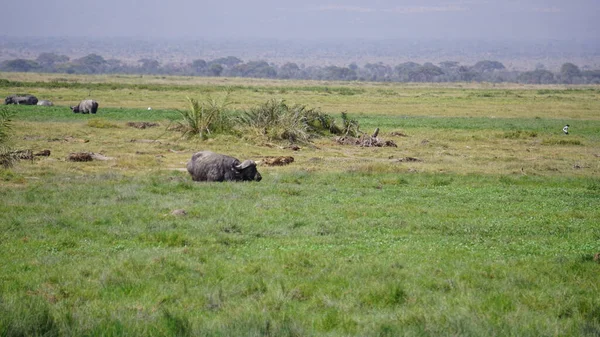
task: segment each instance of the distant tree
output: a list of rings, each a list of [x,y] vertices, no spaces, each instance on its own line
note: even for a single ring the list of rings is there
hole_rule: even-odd
[[[417,69],[421,67],[421,64],[413,62],[404,62],[406,63],[398,64],[394,69],[398,72],[409,72]]]
[[[51,67],[59,63],[64,63],[69,61],[69,57],[64,55],[60,55],[53,53],[40,53],[36,60],[41,66],[46,67]]]
[[[480,61],[475,64],[472,68],[473,71],[480,72],[480,73],[485,72],[489,72],[497,70],[501,70],[505,69],[505,66],[501,63],[497,61],[493,61],[485,60],[484,61]]]
[[[266,61],[249,61],[251,62],[239,64],[233,67],[227,74],[231,76],[244,77],[267,78],[275,78],[277,75],[277,73],[273,66],[269,65]]]
[[[78,59],[74,60],[74,63],[92,67],[98,67],[103,65],[107,62],[106,61],[102,56],[95,54],[90,54],[88,55]]]
[[[420,64],[413,62],[407,62],[399,64],[398,65],[394,67],[394,70],[396,78],[401,82],[406,82],[410,81],[410,73],[420,68],[421,66]]]
[[[221,64],[215,63],[209,67],[209,74],[213,76],[220,76],[223,71],[223,67]]]
[[[439,63],[439,67],[444,73],[444,75],[437,76],[440,81],[449,82],[463,81],[461,77],[461,68],[459,62],[453,61],[444,61]]]
[[[479,75],[479,74],[471,70],[470,67],[466,66],[460,66],[457,71],[458,73],[458,81],[469,82],[476,80]]]
[[[193,61],[191,65],[193,69],[193,70],[196,74],[200,74],[204,72],[207,68],[208,65],[206,61],[202,59],[197,59]]]
[[[71,71],[75,73],[101,73],[104,71],[103,67],[107,64],[106,60],[102,56],[95,54],[90,54],[78,59],[73,60],[71,63],[72,64]]]
[[[439,63],[440,68],[444,70],[453,70],[458,69],[459,65],[459,62],[453,61],[444,61]]]
[[[38,70],[42,67],[36,62],[31,60],[21,59],[16,59],[12,60],[8,60],[3,62],[0,68],[5,71],[22,72],[26,72]]]
[[[569,84],[577,82],[577,79],[581,76],[581,72],[579,68],[580,67],[578,67],[572,63],[565,63],[561,66],[560,73],[561,80],[563,83],[567,83]]]
[[[551,84],[555,83],[555,77],[553,73],[547,70],[539,69],[533,71],[521,72],[517,78],[518,83],[535,84]]]
[[[239,64],[243,63],[244,62],[240,59],[236,57],[232,56],[227,56],[229,57],[220,58],[210,61],[210,65],[215,64],[223,65],[227,67],[232,67]]]
[[[434,65],[428,62],[422,66],[417,69],[410,72],[409,77],[410,80],[416,82],[434,82],[437,76],[443,75],[444,73],[441,68]]]
[[[140,63],[140,70],[144,73],[151,74],[157,74],[160,66],[160,63],[156,60],[152,59],[144,58],[137,61]]]
[[[585,79],[585,83],[596,84],[600,84],[600,70],[587,70],[581,72],[581,77]]]
[[[346,67],[329,66],[324,68],[322,74],[322,79],[329,80],[356,80],[357,76],[356,72]]]
[[[382,63],[383,62],[379,62],[374,64],[370,63],[365,64],[364,69],[365,76],[367,80],[374,81],[389,81],[393,74],[392,68],[388,66]]]
[[[279,78],[288,79],[297,78],[298,75],[300,71],[300,69],[296,63],[292,63],[288,62],[283,65],[279,70],[278,75]]]

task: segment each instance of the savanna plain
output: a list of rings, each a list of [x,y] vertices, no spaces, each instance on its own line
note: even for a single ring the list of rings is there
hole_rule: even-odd
[[[19,161],[12,168],[0,168],[0,336],[600,336],[600,263],[593,258],[600,250],[600,86],[534,86],[458,83],[445,85],[338,82],[280,81],[254,79],[103,75],[89,76],[1,73],[0,94],[30,93],[54,102],[54,106],[4,106],[12,114],[10,145],[16,149],[51,150],[51,156]],[[342,112],[359,122],[360,130],[369,134],[379,127],[379,138],[393,141],[398,147],[364,147],[341,144],[327,133],[292,150],[288,144],[257,133],[210,134],[205,139],[184,137],[173,126],[189,104],[186,98],[220,97],[227,91],[232,113],[240,113],[273,98],[320,109],[339,120]],[[184,169],[193,152],[205,149],[259,162],[260,182],[195,183]],[[100,107],[96,115],[73,114],[68,107],[87,97],[98,100]],[[108,160],[73,162],[65,160],[70,153],[83,151],[104,155]],[[291,155],[295,161],[285,166],[265,166],[265,158]],[[160,126],[142,129],[129,127],[128,122],[150,122]],[[561,128],[568,123],[570,134],[564,135]]]

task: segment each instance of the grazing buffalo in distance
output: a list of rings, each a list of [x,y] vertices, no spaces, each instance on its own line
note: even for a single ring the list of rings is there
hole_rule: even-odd
[[[73,112],[76,113],[80,113],[87,114],[89,113],[96,114],[96,113],[98,109],[98,105],[97,101],[93,100],[82,100],[78,105],[70,107]]]
[[[47,100],[41,100],[37,102],[37,105],[42,106],[53,106],[53,103],[51,101]]]
[[[225,155],[219,154],[209,151],[201,151],[194,154],[191,159],[187,164],[187,169],[194,181],[260,181],[262,178],[256,167],[256,163],[250,159],[240,163],[238,159]]]
[[[6,96],[5,103],[6,105],[10,104],[29,105],[35,105],[38,103],[38,99],[34,96],[29,94],[17,94],[15,95],[11,95],[7,97]]]

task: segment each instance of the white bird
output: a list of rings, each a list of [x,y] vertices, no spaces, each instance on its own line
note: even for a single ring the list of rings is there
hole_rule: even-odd
[[[147,110],[152,110],[152,108],[150,107],[148,107]]]
[[[563,129],[564,134],[569,134],[568,130],[569,126],[568,124],[564,126]]]

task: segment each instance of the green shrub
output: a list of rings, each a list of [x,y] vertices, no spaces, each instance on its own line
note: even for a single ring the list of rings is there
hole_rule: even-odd
[[[298,141],[303,142],[307,142],[312,138],[328,132],[335,134],[339,134],[343,132],[335,123],[334,118],[316,108],[308,108],[304,105],[296,105],[290,106],[281,99],[272,99],[262,104],[252,108],[248,111],[244,111],[236,120],[237,124],[242,128],[249,128],[261,136],[265,136],[272,140],[288,140],[293,143]]]
[[[176,129],[182,132],[182,136],[190,137],[198,136],[202,139],[206,139],[211,133],[222,133],[230,130],[231,128],[229,121],[225,113],[225,107],[230,104],[228,100],[229,94],[228,90],[224,97],[220,100],[207,96],[204,102],[202,103],[195,99],[187,97],[189,104],[189,110],[179,111],[182,120],[176,123]]]
[[[346,136],[358,137],[361,133],[358,121],[349,118],[346,112],[342,112],[341,115],[343,122],[343,130],[340,132]]]

